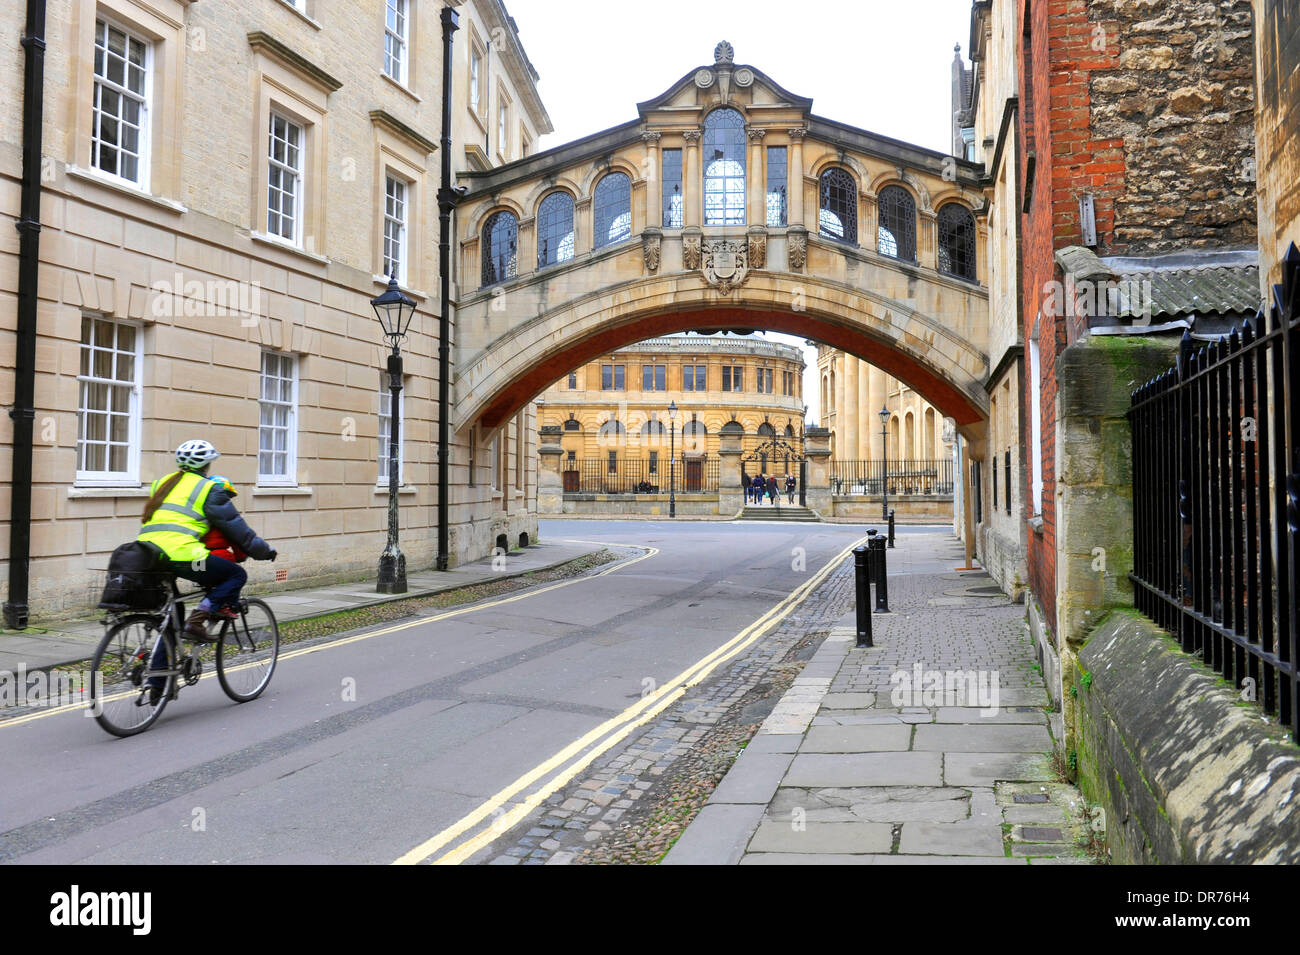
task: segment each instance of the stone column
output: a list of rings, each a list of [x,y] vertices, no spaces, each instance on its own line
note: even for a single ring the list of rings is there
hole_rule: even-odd
[[[684,226],[697,226],[701,224],[702,200],[701,190],[700,149],[701,132],[697,129],[683,131],[684,146],[683,165],[683,180]]]
[[[805,430],[805,454],[808,460],[806,498],[808,507],[824,518],[834,516],[829,477],[829,462],[831,454],[829,446],[830,433],[825,427],[813,426]]]
[[[917,257],[919,266],[936,270],[938,265],[937,248],[937,213],[931,210],[923,210],[918,213]]]
[[[864,411],[865,425],[864,434],[870,434],[870,439],[865,442],[867,450],[863,457],[870,460],[882,460],[885,450],[880,436],[881,426],[878,413],[887,402],[887,376],[883,371],[872,366],[869,374],[867,407]]]
[[[834,452],[834,456],[837,461],[847,460],[845,456],[845,435],[848,423],[844,413],[845,401],[845,382],[846,370],[845,353],[837,351],[832,362],[832,366],[834,377],[834,405],[836,438]]]
[[[764,167],[764,157],[763,140],[766,134],[766,129],[748,127],[749,153],[747,167],[747,225],[752,226],[761,226],[766,224],[765,201],[765,189],[766,179]]]
[[[845,371],[844,394],[844,409],[838,419],[842,436],[837,456],[841,461],[856,461],[860,459],[859,448],[859,438],[860,430],[858,393],[860,384],[859,362],[856,356],[845,353],[844,358]]]
[[[540,428],[539,460],[537,486],[537,513],[542,514],[563,514],[563,485],[561,473],[561,464],[564,452],[561,446],[562,428],[558,425],[548,425]]]
[[[742,511],[744,504],[743,491],[741,485],[741,457],[743,453],[742,435],[723,432],[719,434],[719,467],[718,512],[720,516],[736,516]]]
[[[809,226],[804,220],[803,202],[804,176],[803,151],[803,140],[807,131],[806,127],[795,127],[788,130],[790,141],[788,163],[788,224],[793,225],[803,225],[816,233],[816,224]]]
[[[642,134],[642,140],[646,146],[647,166],[645,178],[648,186],[646,218],[647,228],[661,228],[663,224],[662,219],[663,202],[662,197],[662,168],[659,151],[660,133],[656,131],[647,131]]]
[[[536,231],[536,217],[530,216],[518,221],[517,274],[521,275],[535,271],[537,264]]]
[[[590,252],[592,248],[592,232],[593,226],[590,220],[593,199],[589,196],[575,200],[574,217],[574,249],[575,255]]]

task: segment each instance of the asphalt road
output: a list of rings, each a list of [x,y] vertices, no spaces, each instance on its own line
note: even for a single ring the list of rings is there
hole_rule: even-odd
[[[134,739],[112,739],[81,711],[64,712],[14,725],[0,724],[0,861],[31,863],[368,863],[460,861],[451,850],[479,851],[526,814],[527,798],[577,758],[599,759],[600,734],[631,727],[653,702],[671,700],[672,681],[761,619],[864,532],[859,526],[751,523],[546,521],[543,536],[653,547],[657,553],[598,576],[539,588],[520,599],[496,598],[450,619],[375,626],[364,639],[313,645],[312,653],[286,647],[270,688],[258,701],[238,706],[227,700],[211,672],[172,703],[155,727]]]

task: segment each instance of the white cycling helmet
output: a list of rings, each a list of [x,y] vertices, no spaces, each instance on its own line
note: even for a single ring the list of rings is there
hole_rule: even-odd
[[[220,452],[209,442],[204,440],[192,440],[182,443],[177,449],[175,455],[178,466],[183,470],[190,471],[196,471],[201,469],[210,462],[220,456]]]

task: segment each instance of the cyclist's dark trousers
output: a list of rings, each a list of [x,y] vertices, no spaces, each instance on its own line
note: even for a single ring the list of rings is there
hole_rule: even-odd
[[[184,561],[168,561],[166,569],[178,577],[192,581],[208,590],[208,598],[214,610],[233,604],[247,578],[247,572],[237,564],[209,554],[206,559],[192,562]],[[151,668],[163,669],[167,666],[166,649],[160,640],[151,659]],[[149,686],[163,687],[165,681],[160,676],[148,679]]]
[[[214,610],[234,605],[239,593],[247,579],[247,573],[240,565],[210,554],[203,561],[168,561],[167,569],[178,577],[195,582],[208,590],[208,598]]]

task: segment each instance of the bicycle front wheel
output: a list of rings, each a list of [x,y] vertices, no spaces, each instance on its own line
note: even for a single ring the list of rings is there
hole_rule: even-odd
[[[113,735],[127,737],[142,732],[160,717],[174,691],[176,668],[176,646],[161,629],[162,618],[142,614],[125,617],[108,631],[94,654],[91,671],[90,706],[100,726]]]
[[[237,702],[251,701],[260,695],[269,683],[278,660],[279,640],[278,627],[270,607],[261,600],[250,599],[241,602],[241,618],[224,623],[218,639],[216,654],[216,670],[220,684],[227,695]]]

